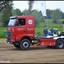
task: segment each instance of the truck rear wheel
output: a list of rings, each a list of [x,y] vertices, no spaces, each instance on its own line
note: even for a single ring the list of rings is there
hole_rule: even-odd
[[[56,48],[60,49],[64,48],[64,44],[63,39],[58,39],[56,43]]]
[[[25,50],[29,49],[30,45],[30,40],[26,39],[23,39],[20,44],[20,49]]]

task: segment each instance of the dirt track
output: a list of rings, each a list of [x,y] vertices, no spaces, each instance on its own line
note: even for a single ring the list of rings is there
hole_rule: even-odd
[[[54,63],[58,62],[56,63],[64,63],[64,49],[54,49],[39,47],[31,47],[30,50],[25,51],[19,50],[17,50],[14,46],[10,44],[6,44],[5,41],[6,40],[0,39],[0,62],[3,61],[10,61],[11,63],[15,62],[13,63],[52,63],[50,62]]]

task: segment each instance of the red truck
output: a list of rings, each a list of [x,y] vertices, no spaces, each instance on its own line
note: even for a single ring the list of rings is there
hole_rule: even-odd
[[[12,18],[11,16],[8,24],[6,37],[7,39],[7,43],[13,44],[15,47],[20,49],[25,50],[29,49],[30,45],[43,46],[52,47],[61,49],[64,48],[64,36],[48,37],[43,37],[45,38],[39,37],[41,38],[35,37],[35,20],[34,16],[12,16]]]

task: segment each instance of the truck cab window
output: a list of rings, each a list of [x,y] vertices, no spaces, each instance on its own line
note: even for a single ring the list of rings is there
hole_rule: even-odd
[[[19,26],[20,25],[25,25],[25,19],[18,19]]]

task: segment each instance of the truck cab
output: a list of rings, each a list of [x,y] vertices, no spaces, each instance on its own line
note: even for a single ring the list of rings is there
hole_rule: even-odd
[[[35,21],[34,16],[12,16],[12,17],[11,16],[7,27],[7,34],[6,37],[7,37],[7,43],[11,43],[14,44],[15,47],[17,47],[18,46],[19,47],[21,41],[24,40],[24,39],[28,41],[32,42],[32,39],[33,39],[35,33],[35,24],[34,21]],[[27,45],[27,44],[24,44]],[[26,43],[26,42],[25,42]]]

